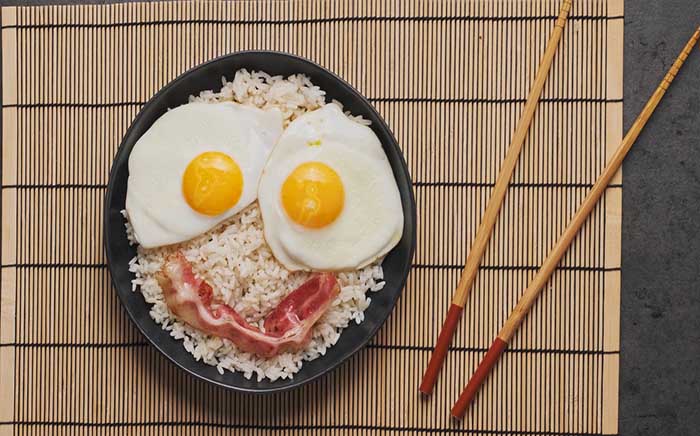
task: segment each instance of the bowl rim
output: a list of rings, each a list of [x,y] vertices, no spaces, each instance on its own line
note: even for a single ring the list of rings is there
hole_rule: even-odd
[[[254,394],[271,394],[296,389],[319,379],[344,364],[371,341],[393,312],[397,302],[405,287],[415,254],[417,234],[417,215],[415,198],[411,176],[404,156],[393,132],[384,119],[368,99],[353,86],[332,71],[311,60],[295,54],[273,50],[241,50],[218,56],[188,69],[166,84],[144,103],[123,135],[110,167],[107,187],[103,202],[103,242],[110,279],[112,286],[129,318],[147,342],[176,367],[195,378],[232,391]],[[300,382],[278,387],[260,388],[250,388],[234,386],[221,381],[212,379],[196,371],[186,367],[165,351],[157,341],[152,340],[143,327],[137,320],[134,312],[123,296],[112,272],[113,256],[109,241],[111,231],[109,208],[112,201],[115,182],[113,175],[127,147],[126,142],[149,106],[159,99],[170,89],[186,79],[189,75],[212,64],[234,57],[243,55],[271,55],[289,58],[308,64],[326,74],[360,98],[379,121],[389,137],[389,144],[382,145],[394,148],[408,185],[409,210],[411,214],[410,243],[408,261],[400,272],[401,278],[398,289],[390,299],[388,313],[384,319],[370,330],[366,339],[348,349],[341,359],[328,365]]]

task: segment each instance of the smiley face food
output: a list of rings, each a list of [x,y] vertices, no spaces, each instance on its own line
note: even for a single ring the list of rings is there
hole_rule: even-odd
[[[300,74],[284,78],[242,70],[218,92],[206,91],[164,114],[136,144],[129,160],[130,176],[126,203],[127,234],[136,246],[137,255],[130,264],[134,290],[139,290],[150,307],[149,315],[183,345],[194,358],[216,367],[219,372],[236,371],[249,378],[274,380],[293,377],[306,361],[318,358],[337,342],[348,324],[362,322],[372,294],[384,286],[381,259],[402,237],[403,215],[395,180],[380,143],[366,123],[325,102],[325,93]]]

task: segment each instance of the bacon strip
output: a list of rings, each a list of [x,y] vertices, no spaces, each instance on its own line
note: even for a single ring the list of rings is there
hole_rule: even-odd
[[[265,333],[250,324],[230,306],[215,300],[211,286],[194,275],[191,265],[180,251],[169,257],[156,277],[164,295],[167,306],[180,320],[205,333],[228,339],[243,351],[251,352],[264,357],[271,357],[283,352],[301,349],[310,340],[312,327],[325,312],[339,292],[339,286],[334,275],[330,273],[322,273],[316,274],[287,296],[266,316],[264,323]]]

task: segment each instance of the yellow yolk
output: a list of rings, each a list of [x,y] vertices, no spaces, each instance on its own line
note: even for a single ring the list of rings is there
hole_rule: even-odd
[[[237,163],[229,156],[221,152],[205,152],[192,159],[188,165],[183,176],[182,185],[182,190],[186,201],[191,208],[202,214],[213,216],[224,212],[235,205],[240,198],[243,190],[243,175]]]
[[[295,222],[305,227],[312,228],[321,228],[333,222],[339,215],[342,210],[344,202],[344,189],[340,177],[332,168],[320,162],[308,162],[300,165],[294,169],[286,179],[281,188],[281,198],[282,204],[288,216]]]

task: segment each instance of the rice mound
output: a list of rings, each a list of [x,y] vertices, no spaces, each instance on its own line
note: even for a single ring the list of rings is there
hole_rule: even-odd
[[[166,257],[179,249],[192,264],[196,274],[211,285],[217,297],[240,313],[251,324],[262,328],[263,318],[288,294],[310,277],[311,272],[289,272],[274,257],[264,239],[262,218],[258,204],[254,202],[240,213],[199,237],[177,245],[148,249],[137,246],[137,255],[129,262],[129,270],[135,274],[131,290],[140,290],[146,302],[153,305],[149,315],[176,339],[182,339],[184,348],[197,359],[215,367],[222,375],[225,370],[241,372],[246,378],[256,377],[258,381],[292,378],[304,363],[325,354],[326,350],[337,342],[343,329],[353,321],[359,324],[364,318],[364,312],[371,300],[366,291],[380,291],[384,285],[381,260],[360,270],[337,273],[337,278],[342,290],[331,306],[313,328],[311,340],[303,350],[285,353],[266,359],[240,350],[228,340],[205,334],[180,321],[169,311],[155,276],[162,266]],[[198,96],[191,96],[190,101],[208,102],[231,101],[262,108],[278,108],[284,115],[285,125],[307,111],[316,109],[325,104],[325,92],[316,86],[305,75],[293,75],[287,78],[239,69],[231,83],[222,77],[223,86],[220,92],[204,91]],[[131,227],[127,220],[126,230],[129,241],[136,243]],[[368,123],[360,117],[352,117],[363,124]]]

